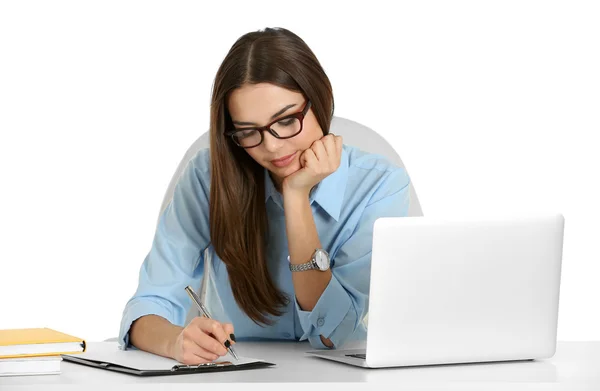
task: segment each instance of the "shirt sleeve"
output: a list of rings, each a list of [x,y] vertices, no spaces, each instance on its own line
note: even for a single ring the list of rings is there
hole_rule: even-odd
[[[332,276],[330,281],[312,311],[303,311],[295,299],[295,305],[304,334],[299,340],[308,339],[313,348],[327,348],[321,341],[320,334],[331,340],[335,348],[342,346],[359,327],[368,310],[368,302],[373,229],[375,220],[380,217],[405,217],[408,213],[410,180],[405,170],[400,168],[391,172],[369,200],[352,235],[336,251],[332,251]]]
[[[183,326],[187,312],[191,303],[184,289],[187,285],[198,287],[202,277],[202,251],[209,245],[208,200],[209,170],[207,160],[198,155],[189,162],[176,185],[172,199],[160,216],[151,249],[147,255],[140,269],[138,286],[134,295],[127,303],[123,312],[118,341],[122,350],[129,347],[129,331],[132,323],[140,317],[151,314],[158,315],[177,325]]]

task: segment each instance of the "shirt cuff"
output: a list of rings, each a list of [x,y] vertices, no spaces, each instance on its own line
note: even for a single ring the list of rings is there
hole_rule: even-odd
[[[144,298],[140,299],[137,299],[129,303],[126,307],[123,314],[118,341],[120,349],[125,350],[131,347],[129,339],[129,333],[131,325],[134,321],[145,315],[158,315],[168,320],[173,323],[172,311],[168,309],[165,305],[158,302],[150,298]]]
[[[301,326],[304,332],[300,340],[304,340],[308,338],[311,345],[315,348],[326,348],[319,337],[322,335],[326,338],[330,338],[336,329],[348,315],[351,308],[351,300],[348,293],[343,287],[333,273],[331,279],[312,311],[303,311],[295,298],[295,305]],[[346,333],[336,333],[336,335],[348,334]],[[337,346],[336,341],[332,340],[335,346]]]

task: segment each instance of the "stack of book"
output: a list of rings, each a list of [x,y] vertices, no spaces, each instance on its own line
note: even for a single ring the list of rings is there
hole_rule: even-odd
[[[73,354],[85,352],[85,341],[81,339],[47,328],[39,328],[37,329],[22,329],[0,330],[0,376],[29,375],[56,374],[60,373],[61,354]]]

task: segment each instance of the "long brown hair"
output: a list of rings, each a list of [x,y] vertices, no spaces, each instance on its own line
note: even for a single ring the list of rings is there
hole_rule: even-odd
[[[210,146],[211,168],[210,203],[210,229],[211,241],[216,253],[226,266],[234,298],[242,310],[256,323],[272,324],[267,315],[282,316],[282,307],[287,305],[289,298],[276,287],[269,273],[266,258],[268,224],[264,196],[264,168],[251,158],[244,149],[237,146],[224,132],[234,127],[227,107],[229,93],[245,84],[270,83],[302,94],[311,101],[313,112],[324,134],[328,134],[334,108],[332,89],[330,82],[316,57],[304,41],[292,32],[282,28],[267,28],[245,34],[234,43],[219,68],[213,83],[210,119]]]

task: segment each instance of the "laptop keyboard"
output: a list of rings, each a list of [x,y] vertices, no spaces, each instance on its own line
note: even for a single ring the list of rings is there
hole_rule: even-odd
[[[366,359],[366,354],[364,353],[360,353],[358,354],[349,354],[345,356],[350,357],[361,359]]]

